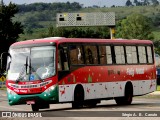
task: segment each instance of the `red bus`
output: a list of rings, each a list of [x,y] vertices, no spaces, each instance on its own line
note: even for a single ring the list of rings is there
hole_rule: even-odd
[[[24,41],[15,43],[10,46],[9,52],[11,57],[8,57],[7,68],[8,73],[6,82],[8,99],[9,105],[30,104],[33,111],[38,111],[39,109],[48,108],[50,104],[61,103],[72,103],[72,108],[78,108],[84,106],[82,105],[94,106],[102,100],[115,99],[117,104],[131,104],[133,96],[137,96],[146,94],[156,90],[156,72],[154,56],[153,45],[151,41],[147,40],[118,40],[78,38],[62,38],[55,37],[51,38],[48,38]]]

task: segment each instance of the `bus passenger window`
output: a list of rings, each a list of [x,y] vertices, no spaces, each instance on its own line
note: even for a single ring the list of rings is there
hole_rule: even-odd
[[[125,62],[124,51],[124,47],[122,46],[116,46],[114,47],[115,49],[116,63],[119,64],[124,64]]]
[[[77,46],[77,52],[78,64],[84,64],[83,52],[82,47],[83,46]]]
[[[99,46],[99,52],[100,64],[106,64],[106,46]]]
[[[147,46],[147,51],[148,59],[148,63],[153,63],[152,52],[151,46]]]
[[[71,64],[77,64],[77,53],[76,46],[73,45],[69,47],[70,54],[70,58]]]
[[[69,70],[68,59],[67,50],[65,49],[60,49],[59,52],[59,62],[58,60],[59,64],[58,66],[60,71],[60,69],[63,70]]]
[[[68,50],[64,49],[64,52],[62,56],[63,56],[64,68],[64,70],[69,70],[68,59],[67,51]]]
[[[112,64],[113,63],[112,60],[111,47],[110,46],[106,46],[106,54],[107,60],[107,64]]]
[[[61,71],[62,69],[62,65],[60,55],[60,50],[58,50],[58,71]]]
[[[77,46],[74,45],[70,46],[70,60],[72,65],[79,64],[84,64],[83,55],[83,53],[82,46]]]
[[[100,64],[112,64],[112,59],[110,46],[99,46],[99,54],[100,60]]]
[[[85,46],[85,58],[86,64],[98,64],[97,51],[97,47],[95,46]]]
[[[138,63],[137,58],[136,46],[126,46],[126,53],[127,59],[127,63],[130,64]]]
[[[139,62],[142,63],[146,63],[147,62],[146,57],[146,53],[145,46],[138,46]]]

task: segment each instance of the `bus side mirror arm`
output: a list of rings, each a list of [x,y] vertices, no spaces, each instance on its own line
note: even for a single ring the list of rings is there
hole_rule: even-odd
[[[11,57],[10,53],[6,52],[2,52],[4,53],[1,53],[0,60],[0,72],[3,68],[3,55],[6,54],[7,54],[7,57],[10,57],[11,59]]]

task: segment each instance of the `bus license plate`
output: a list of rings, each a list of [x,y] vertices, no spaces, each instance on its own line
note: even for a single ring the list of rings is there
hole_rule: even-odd
[[[35,101],[27,101],[27,103],[28,105],[35,104]]]

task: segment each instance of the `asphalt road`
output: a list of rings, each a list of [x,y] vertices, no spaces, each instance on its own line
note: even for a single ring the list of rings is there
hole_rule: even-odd
[[[148,120],[158,120],[160,117],[160,96],[152,97],[154,96],[150,97],[146,96],[148,97],[134,97],[132,105],[126,106],[117,106],[114,100],[103,101],[95,107],[93,108],[86,107],[79,109],[73,109],[71,108],[71,104],[68,103],[64,104],[54,104],[50,105],[50,109],[40,110],[40,113],[37,113],[37,116],[40,117],[42,116],[41,120],[42,119],[46,119],[48,120],[53,119],[57,120],[57,118],[58,116],[58,119],[69,120],[75,120],[84,119],[89,120],[100,119],[104,120],[108,119],[117,120],[129,120],[127,119],[134,120],[139,120],[143,119]],[[29,111],[31,111],[31,106],[29,105],[23,105],[9,106],[8,103],[7,99],[5,95],[1,94],[0,97],[0,110],[1,112],[8,111],[12,111],[12,113],[16,111],[17,112],[20,114],[24,114],[30,115]],[[32,118],[32,116],[31,115],[31,119],[35,120],[39,120],[40,118]],[[15,119],[17,120],[18,119],[23,119],[19,117]],[[0,119],[1,120],[2,119],[6,120],[7,119],[1,118]],[[29,118],[24,118],[27,119]]]

